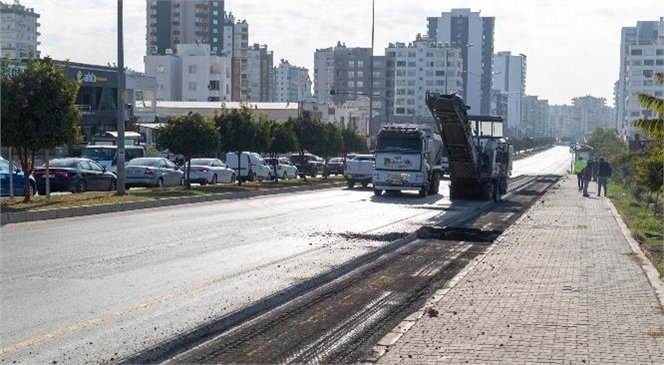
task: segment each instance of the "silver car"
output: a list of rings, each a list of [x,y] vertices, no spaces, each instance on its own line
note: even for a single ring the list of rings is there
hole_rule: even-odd
[[[127,188],[132,187],[157,187],[183,185],[183,172],[172,162],[166,158],[160,157],[144,157],[142,158],[135,158],[128,162],[125,169],[125,185]]]
[[[236,178],[235,171],[224,164],[221,160],[213,158],[197,158],[191,159],[190,180],[191,182],[195,182],[204,185],[208,183],[213,185],[219,182],[228,183],[234,183]],[[182,170],[186,169],[186,163]]]

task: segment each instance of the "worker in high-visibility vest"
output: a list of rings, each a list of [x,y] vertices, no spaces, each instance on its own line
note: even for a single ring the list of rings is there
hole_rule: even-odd
[[[577,161],[574,166],[574,172],[577,176],[578,182],[578,187],[579,191],[583,191],[583,184],[582,173],[583,169],[587,166],[587,161],[582,158],[584,157],[579,157]]]

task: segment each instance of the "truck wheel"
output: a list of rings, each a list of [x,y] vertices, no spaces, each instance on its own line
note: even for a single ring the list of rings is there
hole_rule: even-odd
[[[482,200],[491,200],[494,194],[494,185],[493,183],[489,183],[487,182],[481,186],[481,192],[480,192]]]
[[[374,195],[377,196],[381,196],[383,191],[384,190],[379,189],[375,189],[374,187],[373,192],[374,190]]]
[[[348,180],[347,183],[348,188],[350,189],[354,188],[354,186],[355,182],[352,180]]]
[[[424,198],[427,197],[429,188],[427,185],[424,185],[419,191],[419,196],[420,198]]]
[[[439,190],[440,179],[440,175],[438,174],[436,174],[434,178],[433,177],[429,191],[430,196],[431,195],[435,195],[438,194]]]
[[[366,188],[367,187],[369,182],[367,181],[362,181],[361,184],[363,188]]]

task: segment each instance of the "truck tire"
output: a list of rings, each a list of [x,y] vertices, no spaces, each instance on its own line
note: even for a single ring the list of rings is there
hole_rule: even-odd
[[[427,197],[429,189],[430,188],[426,185],[424,185],[419,191],[419,196],[420,198],[424,198]]]
[[[369,182],[367,181],[362,181],[361,184],[362,187],[365,188],[368,186]]]
[[[485,182],[487,183],[482,184],[480,188],[480,196],[482,200],[491,200],[494,194],[494,184],[489,182]]]
[[[355,188],[354,187],[355,182],[354,181],[349,179],[348,181],[347,179],[347,185],[349,189]]]
[[[435,195],[439,193],[440,177],[440,175],[439,174],[435,174],[435,176],[433,177],[429,191],[430,196],[431,195]]]
[[[373,191],[374,191],[374,195],[377,196],[381,196],[383,191],[384,190],[374,188]]]

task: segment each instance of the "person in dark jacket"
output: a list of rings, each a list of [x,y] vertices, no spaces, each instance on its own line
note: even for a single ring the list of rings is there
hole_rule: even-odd
[[[605,197],[607,196],[608,190],[607,191],[608,179],[612,173],[612,169],[609,163],[604,160],[604,158],[600,158],[597,169],[597,175],[598,191],[597,196],[600,196],[603,187]]]
[[[592,180],[593,172],[593,165],[594,165],[592,160],[589,160],[587,165],[586,166],[582,171],[583,187],[583,196],[585,197],[589,197],[588,190],[588,186],[591,180]]]

